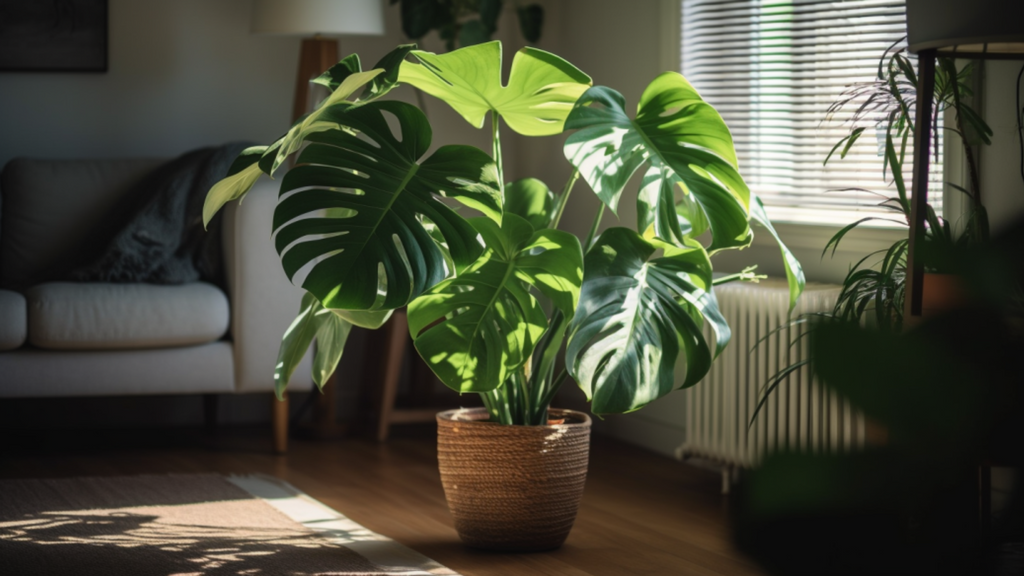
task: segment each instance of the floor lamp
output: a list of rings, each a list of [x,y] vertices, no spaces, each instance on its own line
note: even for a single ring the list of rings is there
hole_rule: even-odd
[[[924,266],[916,251],[924,242],[931,137],[930,133],[934,86],[935,61],[938,56],[974,59],[993,59],[1024,60],[1024,2],[1020,0],[907,0],[908,51],[918,54],[919,64],[914,150],[910,232],[908,251],[908,271],[904,314],[905,322],[922,314]],[[988,461],[979,466],[978,498],[980,531],[987,539],[991,524],[991,467]]]
[[[292,115],[292,122],[311,111],[316,104],[310,81],[339,61],[338,38],[343,35],[383,35],[385,30],[382,0],[254,0],[252,8],[251,33],[303,37],[300,53]],[[322,394],[315,396],[313,429],[309,430],[312,436],[323,439],[335,438],[344,434],[346,430],[336,424],[336,374],[325,384]],[[285,446],[287,430],[275,430],[275,446]],[[287,413],[288,403],[275,401],[273,410]]]
[[[311,110],[316,103],[311,101],[310,81],[339,61],[337,38],[344,35],[383,35],[385,30],[382,0],[254,0],[251,27],[252,33],[303,37],[301,47],[292,117],[293,122]]]

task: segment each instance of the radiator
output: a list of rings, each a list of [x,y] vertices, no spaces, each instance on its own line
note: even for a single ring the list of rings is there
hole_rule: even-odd
[[[757,284],[736,282],[718,287],[715,291],[722,311],[732,330],[732,341],[719,357],[703,381],[686,391],[685,422],[685,443],[676,450],[679,458],[698,457],[712,462],[723,470],[723,491],[728,491],[729,479],[740,469],[755,466],[766,452],[785,448],[815,453],[847,451],[864,445],[865,420],[843,400],[813,380],[807,367],[793,373],[770,397],[748,430],[748,426],[767,380],[781,368],[807,355],[807,338],[791,346],[802,326],[771,332],[787,323],[788,289],[784,281],[768,280]],[[831,310],[839,293],[839,286],[824,284],[808,284],[793,314]]]

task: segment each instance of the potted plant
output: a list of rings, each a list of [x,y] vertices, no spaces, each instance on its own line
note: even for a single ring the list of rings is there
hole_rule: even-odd
[[[315,337],[314,379],[322,386],[338,362],[351,326],[379,328],[396,308],[406,307],[414,346],[441,381],[456,391],[479,393],[486,409],[439,414],[441,472],[460,534],[469,544],[490,548],[535,549],[558,547],[571,528],[586,472],[589,419],[580,412],[549,410],[553,396],[570,376],[581,386],[597,415],[633,411],[677,388],[696,385],[729,340],[730,331],[716,304],[713,285],[755,277],[751,271],[713,279],[710,256],[717,251],[747,247],[755,220],[777,238],[761,204],[740,177],[730,133],[719,115],[678,72],[660,74],[647,88],[632,119],[621,94],[607,87],[592,87],[590,78],[567,61],[540,49],[524,48],[515,55],[507,83],[501,81],[501,43],[489,42],[438,55],[402,45],[364,72],[356,55],[349,56],[314,81],[332,90],[329,97],[273,144],[244,150],[226,177],[209,191],[203,216],[208,220],[226,202],[241,198],[261,174],[274,175],[296,151],[295,163],[283,176],[272,229],[284,269],[293,280],[302,269],[305,294],[299,316],[283,338],[276,377],[279,394],[296,364]],[[534,178],[507,178],[498,127],[500,122],[524,137],[554,136],[572,130],[563,150],[574,171],[559,195]],[[383,97],[401,82],[445,101],[477,129],[489,122],[494,137],[491,154],[469,146],[449,145],[428,153],[432,130],[423,112],[413,105]],[[602,201],[584,240],[558,228],[567,200],[581,177]],[[614,227],[597,234],[604,210],[615,212],[628,179],[644,165],[635,227]],[[799,263],[780,242],[794,303],[804,284]],[[472,519],[461,506],[469,499],[484,518]],[[676,382],[673,369],[682,355],[686,377]],[[451,208],[453,202],[481,215],[467,218]],[[476,473],[479,478],[456,478],[459,468]],[[468,444],[485,447],[477,455],[467,455]],[[705,323],[716,337],[705,339]]]
[[[989,242],[988,219],[980,200],[980,187],[973,146],[991,143],[992,130],[968,101],[973,67],[969,62],[958,69],[953,58],[937,58],[934,109],[930,124],[937,128],[944,111],[954,111],[955,127],[944,128],[962,138],[968,174],[968,189],[949,183],[967,200],[967,213],[960,231],[954,230],[949,221],[939,216],[931,205],[927,205],[925,240],[919,253],[925,264],[923,307],[926,314],[950,307],[964,300],[962,284],[952,268],[966,249]],[[877,216],[864,217],[842,228],[829,239],[821,255],[834,253],[848,233],[867,222],[881,220],[909,227],[911,216],[910,198],[903,172],[908,143],[914,130],[917,74],[905,48],[895,50],[902,39],[886,50],[879,59],[877,77],[871,81],[852,85],[828,108],[826,121],[852,105],[858,106],[846,121],[850,123],[850,132],[835,144],[822,163],[844,158],[865,131],[874,127],[882,144],[883,177],[888,179],[897,195],[882,199],[877,205],[889,213],[889,217]],[[868,254],[852,265],[844,279],[834,309],[828,312],[808,314],[779,329],[788,329],[808,323],[836,322],[869,325],[884,332],[900,333],[904,327],[904,299],[909,238],[904,236],[887,247]],[[806,357],[781,369],[769,379],[750,420],[751,424],[776,388],[786,382],[790,374],[812,363],[812,358]],[[940,149],[939,130],[935,128],[932,133],[934,151]],[[807,334],[798,333],[797,340]]]

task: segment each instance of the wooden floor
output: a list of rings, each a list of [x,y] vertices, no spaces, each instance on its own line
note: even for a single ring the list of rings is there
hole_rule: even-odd
[[[564,547],[552,552],[521,554],[487,553],[462,546],[453,528],[437,472],[435,444],[429,432],[398,437],[384,444],[355,439],[330,442],[293,441],[288,456],[271,456],[265,432],[222,431],[213,436],[193,431],[95,433],[66,433],[49,437],[7,435],[7,446],[0,457],[0,478],[15,478],[198,472],[241,473],[261,472],[279,477],[368,528],[403,543],[466,576],[506,575],[733,575],[762,573],[730,545],[726,521],[728,498],[720,495],[720,476],[612,440],[595,438],[587,485],[575,527]]]

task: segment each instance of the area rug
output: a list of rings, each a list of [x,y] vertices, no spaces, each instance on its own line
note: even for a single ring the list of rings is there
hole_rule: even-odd
[[[100,574],[113,576],[316,575],[456,575],[451,570],[385,537],[375,534],[284,482],[264,475],[233,476],[205,475],[161,475],[0,481],[0,574],[18,576]]]

